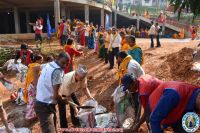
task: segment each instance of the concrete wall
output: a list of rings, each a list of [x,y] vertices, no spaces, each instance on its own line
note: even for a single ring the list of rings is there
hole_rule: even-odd
[[[152,4],[153,0],[142,0],[142,6],[152,6]],[[150,2],[145,2],[148,1]]]
[[[9,40],[13,40],[11,39],[18,40],[24,40],[35,39],[35,34],[33,33],[28,33],[24,34],[0,34],[0,41],[8,39]],[[47,37],[47,34],[45,33],[42,34],[43,37]]]

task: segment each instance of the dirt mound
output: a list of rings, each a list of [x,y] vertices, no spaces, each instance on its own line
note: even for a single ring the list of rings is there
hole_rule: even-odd
[[[173,53],[167,56],[167,57],[163,64],[160,65],[161,69],[158,70],[160,71],[157,71],[156,75],[160,78],[164,80],[176,80],[183,81],[194,84],[200,84],[200,82],[197,80],[200,75],[200,73],[196,71],[192,71],[191,69],[192,65],[192,59],[193,61],[192,54],[194,50],[190,48],[184,48],[179,51],[175,53]]]

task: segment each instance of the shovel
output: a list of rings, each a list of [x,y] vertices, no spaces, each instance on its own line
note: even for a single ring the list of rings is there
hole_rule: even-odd
[[[75,107],[83,109],[93,109],[95,107],[93,106],[80,106],[74,103],[75,102],[68,101],[69,104]]]

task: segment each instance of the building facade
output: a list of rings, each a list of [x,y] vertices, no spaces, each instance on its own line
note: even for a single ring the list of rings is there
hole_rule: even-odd
[[[47,26],[46,22],[48,14],[50,17],[50,21],[52,29],[55,31],[58,26],[58,22],[60,22],[62,17],[63,18],[70,19],[72,20],[77,18],[84,22],[87,21],[94,22],[94,24],[105,25],[105,16],[108,15],[110,16],[110,21],[109,21],[112,25],[112,11],[110,7],[101,3],[91,0],[2,0],[4,1],[0,1],[0,17],[3,18],[0,22],[0,34],[24,33],[32,33],[34,32],[32,26],[29,25],[30,22],[35,23],[37,19],[37,18],[41,17],[44,21],[44,26],[43,31],[46,32]]]

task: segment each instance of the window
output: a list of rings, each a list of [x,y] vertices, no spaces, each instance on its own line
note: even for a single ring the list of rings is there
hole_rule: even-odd
[[[150,1],[151,0],[145,0],[145,2],[147,5]]]

